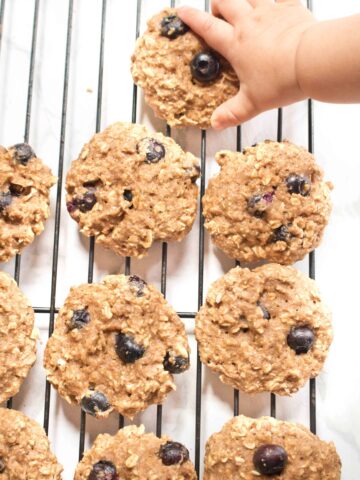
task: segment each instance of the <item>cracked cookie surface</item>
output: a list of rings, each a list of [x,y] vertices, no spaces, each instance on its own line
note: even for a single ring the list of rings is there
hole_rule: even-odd
[[[198,189],[195,183],[200,172],[198,159],[190,153],[186,153],[176,144],[174,140],[159,133],[151,133],[145,126],[119,122],[110,126],[102,132],[95,135],[83,148],[78,159],[73,162],[66,178],[67,207],[72,218],[78,222],[81,232],[87,236],[94,236],[98,243],[120,255],[140,257],[144,256],[155,240],[169,241],[182,239],[190,230],[196,217]]]
[[[189,458],[189,453],[186,447],[163,436],[159,439],[153,433],[145,433],[143,426],[127,426],[119,431],[115,436],[104,434],[97,437],[91,449],[87,451],[76,469],[74,480],[83,480],[103,478],[130,480],[196,480],[197,478],[194,468]],[[108,477],[104,476],[106,471]]]
[[[3,480],[60,480],[62,469],[55,456],[50,449],[50,444],[44,430],[39,424],[22,413],[11,409],[0,408],[0,478]]]
[[[5,262],[18,253],[33,241],[36,235],[40,234],[44,229],[44,224],[50,213],[49,205],[50,201],[50,188],[55,184],[56,178],[52,175],[50,170],[36,155],[28,144],[17,144],[7,149],[0,145],[0,262]]]
[[[239,88],[239,82],[236,74],[228,62],[222,57],[214,52],[197,36],[183,24],[181,20],[177,17],[175,9],[166,9],[148,20],[148,29],[137,41],[135,51],[132,57],[132,73],[135,83],[143,88],[146,101],[154,111],[157,117],[167,120],[168,124],[172,126],[196,126],[202,128],[209,128],[212,112],[221,104],[236,94]]]
[[[332,330],[330,314],[322,302],[315,282],[292,267],[287,267],[276,264],[268,264],[253,270],[237,267],[233,269],[211,285],[204,305],[197,314],[195,333],[199,345],[201,361],[220,375],[222,381],[248,393],[271,392],[281,395],[289,395],[299,390],[309,378],[317,376],[323,367],[332,339]]]
[[[1,386],[0,391],[0,404],[16,394],[36,359],[36,340],[37,336],[34,326],[34,313],[27,298],[23,294],[13,279],[6,273],[0,271],[0,382]]]
[[[158,290],[136,276],[112,275],[104,278],[101,283],[89,284],[73,287],[58,315],[54,332],[47,344],[44,359],[44,364],[49,380],[58,391],[69,403],[80,404],[84,411],[98,417],[106,417],[113,409],[131,418],[152,404],[162,403],[169,392],[175,389],[172,373],[181,373],[189,368],[189,347],[183,323]]]
[[[238,416],[226,423],[220,432],[213,434],[206,444],[204,480],[218,480],[222,478],[229,480],[247,480],[275,478],[285,480],[341,480],[341,462],[333,443],[328,443],[321,440],[302,425],[281,421],[268,417],[254,419],[243,416]],[[276,474],[266,474],[261,471],[272,468],[280,473]],[[281,462],[278,452],[279,448],[285,452],[285,461]],[[265,448],[267,452],[266,458],[261,458]]]
[[[221,172],[210,181],[203,199],[205,226],[209,232],[214,243],[229,256],[245,263],[250,263],[265,259],[269,261],[284,264],[291,264],[301,259],[320,244],[325,226],[327,225],[331,210],[330,192],[332,185],[323,180],[323,172],[315,162],[313,155],[304,149],[289,142],[277,142],[267,141],[246,149],[243,153],[220,151],[215,157],[221,168]]]

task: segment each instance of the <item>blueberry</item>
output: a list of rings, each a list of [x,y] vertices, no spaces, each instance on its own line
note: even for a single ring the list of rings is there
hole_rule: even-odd
[[[200,52],[194,56],[192,60],[190,65],[192,77],[200,82],[204,83],[208,83],[214,80],[219,77],[220,71],[220,62],[218,58],[214,53],[210,52]]]
[[[1,213],[11,204],[12,200],[12,196],[10,192],[0,192],[0,213]]]
[[[119,479],[115,465],[110,461],[105,460],[101,460],[93,465],[92,471],[90,473],[87,480],[119,480]]]
[[[32,149],[27,143],[18,143],[10,148],[15,150],[14,155],[15,159],[20,163],[24,165],[28,163],[29,159],[30,160],[37,155],[35,153]]]
[[[147,285],[145,281],[138,276],[136,275],[131,275],[128,279],[129,282],[131,286],[135,287],[137,289],[137,293],[136,296],[139,297],[144,296],[144,289],[146,285]]]
[[[311,183],[308,177],[307,177],[303,175],[291,174],[286,179],[286,183],[288,191],[291,194],[299,194],[303,196],[307,196],[310,194],[311,188]]]
[[[312,329],[306,326],[301,326],[299,327],[293,327],[290,331],[287,337],[287,342],[288,346],[294,350],[297,355],[306,353],[310,350],[313,345],[315,339],[315,335]]]
[[[31,187],[30,186],[24,187],[22,185],[11,183],[9,186],[9,190],[12,196],[18,197],[23,195],[27,195],[30,193],[31,189]]]
[[[160,447],[159,455],[164,465],[169,466],[177,464],[181,464],[185,462],[189,459],[189,452],[185,446],[180,443],[176,442],[168,441]]]
[[[123,195],[124,199],[128,201],[128,202],[132,202],[133,196],[132,191],[127,189],[125,189],[123,193]]]
[[[270,320],[271,316],[269,312],[261,302],[259,302],[261,301],[257,302],[257,306],[261,309],[263,316],[264,319],[269,320]]]
[[[98,412],[104,412],[108,410],[111,406],[106,396],[102,393],[98,391],[93,390],[83,397],[81,401],[81,407],[83,411],[95,417]]]
[[[130,363],[135,363],[135,361],[143,357],[145,352],[145,348],[137,343],[133,337],[129,335],[118,333],[116,336],[116,344],[115,346],[116,352],[120,359],[127,364]]]
[[[76,209],[78,209],[83,213],[85,213],[89,211],[93,208],[97,201],[96,195],[95,195],[94,191],[93,191],[88,190],[82,197],[74,197],[71,201],[67,202],[67,209],[69,213],[73,213]]]
[[[286,242],[290,239],[291,235],[287,227],[288,226],[283,225],[273,230],[273,232],[270,240],[273,244],[279,241],[283,241]]]
[[[1,456],[0,458],[0,473],[3,473],[4,472],[6,467],[5,462],[5,461]]]
[[[278,445],[269,444],[265,444],[259,447],[258,447],[254,454],[253,459],[253,463],[256,469],[260,474],[267,475],[277,475],[282,473],[286,465],[288,458],[287,452],[284,449],[284,448]]]
[[[180,36],[184,35],[185,33],[189,31],[189,27],[176,15],[168,15],[170,16],[165,16],[162,20],[160,25],[160,29],[161,35],[166,37],[170,39],[175,39]]]
[[[185,371],[189,368],[189,356],[185,358],[186,357],[176,356],[171,356],[169,352],[167,352],[163,362],[164,368],[167,371],[174,374],[179,374],[184,372]]]
[[[78,309],[80,310],[75,310],[73,311],[73,315],[70,322],[70,328],[71,330],[76,329],[80,329],[86,326],[90,321],[90,315],[87,309]]]
[[[257,194],[249,198],[247,205],[247,209],[250,214],[258,218],[262,218],[265,216],[266,210],[273,200],[275,192],[268,192],[264,194]]]
[[[164,145],[155,139],[153,138],[143,138],[137,145],[137,153],[139,153],[143,156],[145,163],[155,163],[159,162],[163,158],[164,158],[166,153]]]

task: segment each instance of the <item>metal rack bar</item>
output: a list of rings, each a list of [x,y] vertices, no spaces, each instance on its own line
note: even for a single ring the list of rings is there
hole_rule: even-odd
[[[99,59],[98,76],[97,99],[96,121],[95,130],[96,133],[100,132],[101,126],[102,102],[103,94],[103,82],[104,60],[105,34],[106,20],[107,0],[102,0],[101,18],[100,41],[100,48]],[[94,269],[95,247],[95,238],[93,235],[89,240],[88,267],[88,283],[93,283]],[[79,460],[81,460],[84,452],[86,428],[86,413],[80,408],[80,421],[79,444]]]
[[[4,21],[5,6],[6,0],[2,0],[0,7],[0,54],[1,52],[2,37]]]
[[[59,245],[61,210],[63,172],[65,148],[66,128],[68,97],[68,92],[70,65],[70,59],[72,35],[73,9],[74,0],[69,0],[67,27],[65,61],[62,106],[59,153],[58,178],[56,201],[54,239],[53,246],[52,269],[50,305],[49,328],[49,337],[52,334],[54,327],[57,280],[58,261],[59,253]],[[49,416],[51,396],[51,388],[50,383],[46,380],[44,417],[44,428],[47,434],[49,429]]]

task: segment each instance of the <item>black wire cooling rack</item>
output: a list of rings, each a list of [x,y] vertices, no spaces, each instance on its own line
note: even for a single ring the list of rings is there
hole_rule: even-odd
[[[68,8],[66,41],[60,135],[58,166],[58,180],[56,197],[55,222],[52,257],[51,290],[49,306],[33,307],[36,314],[49,314],[49,336],[53,333],[55,316],[58,312],[55,302],[56,297],[59,251],[59,242],[61,222],[61,207],[63,187],[65,141],[67,132],[67,114],[73,19],[76,0],[68,0]],[[34,74],[40,3],[47,0],[34,0],[34,7],[32,25],[32,34],[24,135],[24,141],[29,142]],[[100,131],[102,108],[105,32],[106,28],[107,0],[98,0],[102,3],[101,9],[100,52],[98,66],[97,103],[95,132]],[[195,468],[200,479],[202,383],[202,365],[197,351],[196,380],[196,392],[195,431],[194,445],[195,453]],[[198,251],[198,308],[202,306],[204,294],[204,219],[202,215],[202,207],[200,201],[200,213]],[[204,196],[206,180],[206,161],[207,133],[202,129],[199,133],[201,168],[200,197]],[[316,379],[310,379],[309,391],[310,430],[316,434]],[[167,262],[168,254],[167,243],[163,241],[161,257],[161,292],[166,296],[167,276]],[[308,150],[313,153],[314,149],[314,116],[312,100],[308,100]],[[51,391],[50,384],[46,382],[44,401],[44,429],[48,434],[50,417]],[[86,414],[81,410],[79,438],[79,459],[83,456],[86,430]],[[88,264],[88,283],[93,281],[95,245],[94,237],[90,237]],[[136,40],[139,36],[142,5],[142,0],[137,0],[133,3],[136,10]],[[5,27],[4,16],[7,0],[2,0],[0,7],[0,55],[1,51],[2,32]],[[138,91],[134,84],[132,102],[132,122],[136,123],[137,117]],[[156,416],[156,435],[160,436],[162,431],[162,405],[158,405]],[[279,108],[277,118],[277,140],[282,141],[283,113]],[[240,413],[240,395],[238,390],[234,390],[233,409],[235,417]],[[17,255],[15,261],[14,278],[18,284],[21,272],[21,255]],[[315,279],[315,251],[309,255],[309,277]],[[270,415],[276,418],[276,395],[270,394]],[[242,149],[241,126],[236,129],[236,144],[238,152]],[[178,312],[180,317],[186,319],[194,319],[196,312]],[[125,274],[129,276],[131,269],[131,257],[126,257],[125,262]],[[209,10],[211,0],[204,0],[204,9]],[[124,427],[124,417],[119,415],[119,428]],[[307,0],[307,6],[311,11],[313,7],[313,0]],[[166,134],[171,137],[171,128],[166,126]],[[171,0],[168,6],[175,7],[177,1]],[[12,408],[12,398],[7,403],[8,408]],[[128,3],[125,8],[130,8]]]

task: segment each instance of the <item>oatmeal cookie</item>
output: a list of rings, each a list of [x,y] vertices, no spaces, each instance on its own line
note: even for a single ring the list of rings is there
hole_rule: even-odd
[[[105,478],[109,480],[114,480],[118,479],[127,480],[197,480],[194,468],[189,458],[189,453],[186,447],[179,443],[171,441],[168,437],[157,438],[153,433],[145,433],[144,427],[128,426],[119,431],[115,436],[104,434],[97,437],[91,449],[87,451],[76,469],[74,480],[96,480]]]
[[[29,145],[22,143],[13,146],[7,149],[0,146],[0,262],[6,262],[34,240],[35,236],[40,234],[44,229],[44,224],[50,213],[49,205],[50,201],[50,188],[56,183],[56,178],[52,175],[50,170],[36,155]]]
[[[97,284],[87,284],[72,288],[57,318],[55,330],[46,347],[44,359],[44,364],[50,382],[69,403],[80,404],[84,411],[98,417],[107,417],[113,409],[131,418],[138,412],[146,409],[149,405],[163,402],[169,392],[175,389],[172,374],[181,373],[189,368],[189,348],[184,326],[178,316],[155,287],[147,284],[137,276],[112,275],[104,278],[102,282]]]
[[[299,390],[309,378],[317,376],[323,367],[332,339],[332,330],[330,314],[321,301],[316,283],[292,267],[287,267],[276,264],[267,264],[252,271],[245,268],[236,267],[211,285],[206,301],[196,317],[196,337],[199,344],[201,360],[220,375],[222,381],[248,393],[256,393],[266,391],[284,395],[289,395]]]
[[[218,480],[222,478],[228,480],[247,480],[275,478],[285,480],[341,480],[341,462],[333,443],[327,443],[321,440],[302,425],[281,421],[268,417],[254,419],[243,416],[238,416],[226,423],[220,432],[213,434],[209,439],[206,445],[204,480]]]
[[[212,113],[222,103],[237,94],[239,87],[239,82],[235,72],[227,61],[219,54],[213,51],[179,19],[174,9],[167,8],[148,21],[148,29],[137,41],[135,51],[132,57],[132,73],[135,83],[143,88],[146,100],[158,117],[166,120],[170,126],[196,126],[202,128],[209,127]]]
[[[198,188],[195,183],[200,171],[198,160],[190,153],[186,153],[176,144],[174,140],[159,133],[151,133],[145,126],[126,123],[116,123],[96,135],[83,148],[78,159],[73,162],[66,179],[67,199],[67,207],[72,218],[78,222],[82,233],[88,236],[95,236],[97,242],[120,255],[140,257],[144,256],[155,240],[169,241],[180,240],[189,232],[195,219],[197,207]]]
[[[62,469],[55,456],[51,451],[49,441],[42,427],[36,422],[18,411],[8,409],[0,408],[0,478],[6,480],[60,480]]]
[[[253,147],[245,149],[243,153],[224,151],[219,152],[216,157],[221,169],[220,173],[210,181],[203,200],[205,225],[216,245],[231,257],[247,263],[266,260],[283,264],[291,264],[302,258],[319,245],[331,211],[330,191],[333,186],[323,180],[323,172],[315,162],[314,156],[304,149],[289,142],[281,142],[266,141]]]
[[[0,272],[0,404],[16,394],[36,359],[36,344],[37,334],[34,328],[34,313],[27,299],[20,290],[13,279],[4,272]]]

